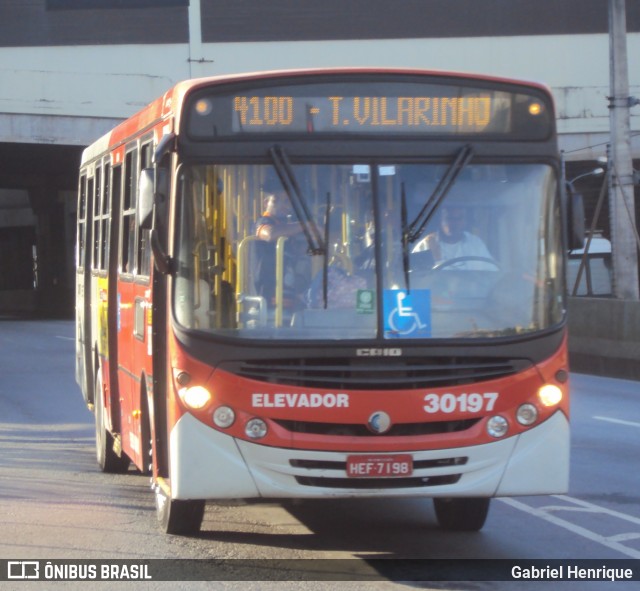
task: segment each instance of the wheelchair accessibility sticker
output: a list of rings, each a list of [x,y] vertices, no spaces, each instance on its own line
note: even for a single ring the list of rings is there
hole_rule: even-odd
[[[385,338],[422,338],[431,336],[431,297],[430,290],[419,289],[410,291],[402,290],[385,290],[383,294],[384,326]]]

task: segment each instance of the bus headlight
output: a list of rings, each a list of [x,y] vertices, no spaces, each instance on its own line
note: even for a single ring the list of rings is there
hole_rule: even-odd
[[[507,433],[508,429],[508,423],[506,419],[499,415],[497,415],[490,418],[487,423],[487,433],[493,437],[498,438],[503,437]]]
[[[194,386],[187,388],[181,389],[179,393],[184,403],[190,408],[196,410],[204,408],[211,400],[211,395],[209,391],[202,386]]]
[[[552,384],[548,384],[541,387],[538,391],[538,398],[545,407],[549,407],[557,405],[562,400],[563,396],[562,390],[557,386]]]
[[[228,428],[234,423],[235,419],[235,413],[231,407],[225,406],[221,406],[216,409],[213,414],[213,421],[215,425],[221,428]]]
[[[267,425],[265,421],[259,418],[251,418],[247,423],[245,427],[245,432],[248,437],[252,439],[260,439],[266,436],[268,429]]]
[[[538,417],[538,411],[534,404],[526,403],[519,407],[516,413],[516,418],[519,423],[524,426],[529,426],[535,423]]]

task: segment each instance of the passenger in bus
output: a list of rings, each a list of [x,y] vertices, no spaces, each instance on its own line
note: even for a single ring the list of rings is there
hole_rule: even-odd
[[[284,189],[267,185],[268,189],[266,190],[264,211],[261,217],[256,221],[256,234],[260,239],[271,242],[275,242],[279,238],[283,236],[290,237],[296,236],[300,234],[302,230],[301,226],[294,218],[290,199]]]
[[[262,249],[255,282],[260,295],[264,297],[269,305],[275,305],[276,267],[275,245],[279,238],[287,237],[284,249],[283,306],[286,309],[298,309],[304,305],[304,294],[308,288],[310,280],[310,265],[309,258],[306,254],[308,247],[300,223],[296,220],[289,197],[281,185],[274,181],[264,186],[265,196],[264,212],[256,222],[255,231],[256,236],[269,245]]]
[[[433,256],[435,267],[441,266],[444,268],[470,270],[496,270],[497,267],[487,247],[481,238],[465,230],[467,223],[466,208],[456,204],[443,206],[437,231],[429,234],[417,243],[411,252],[415,253],[429,251]],[[476,257],[487,260],[470,260],[466,257]],[[451,261],[451,266],[447,265],[447,261]]]
[[[358,291],[373,288],[375,284],[375,228],[372,209],[367,209],[364,214],[365,218],[361,247],[361,251],[346,265],[336,256],[330,258],[326,271],[326,276],[324,270],[318,272],[312,281],[306,297],[309,309],[327,308],[356,309]]]

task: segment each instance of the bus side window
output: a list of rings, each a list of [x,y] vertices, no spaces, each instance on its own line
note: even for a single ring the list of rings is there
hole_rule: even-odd
[[[86,174],[83,174],[80,179],[79,196],[79,202],[77,222],[77,258],[76,265],[79,271],[85,267],[86,227],[86,217],[87,213],[86,209],[87,201],[87,179]]]
[[[87,221],[87,236],[88,240],[86,244],[87,251],[86,256],[87,264],[92,271],[96,269],[95,252],[95,248],[94,241],[98,238],[96,237],[95,222],[96,213],[95,210],[96,205],[95,184],[95,172],[93,172],[87,182]]]
[[[106,272],[108,267],[109,251],[109,244],[111,228],[111,166],[106,160],[104,166],[103,185],[101,209],[101,235],[100,239],[101,243],[100,247],[101,251],[100,260],[100,269]]]
[[[93,199],[93,231],[92,235],[93,239],[93,246],[92,265],[91,267],[93,271],[98,271],[100,267],[100,263],[99,259],[100,253],[100,178],[101,168],[99,162],[96,166],[94,174],[94,178],[90,180],[90,189]]]

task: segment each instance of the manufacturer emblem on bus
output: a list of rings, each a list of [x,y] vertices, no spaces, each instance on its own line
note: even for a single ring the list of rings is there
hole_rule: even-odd
[[[397,357],[402,356],[402,348],[383,347],[385,348],[360,348],[356,349],[356,356],[361,357]]]
[[[368,422],[368,427],[373,433],[380,434],[386,433],[391,427],[391,421],[390,417],[386,412],[382,411],[376,411],[369,417]]]

